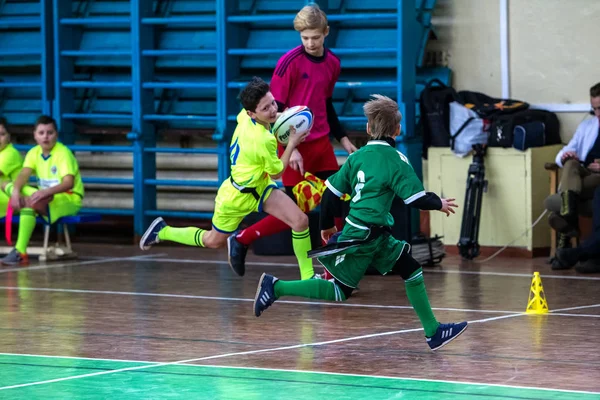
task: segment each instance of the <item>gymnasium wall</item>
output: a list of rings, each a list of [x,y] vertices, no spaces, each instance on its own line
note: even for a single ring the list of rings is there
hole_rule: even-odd
[[[509,72],[510,97],[524,100],[532,104],[589,104],[589,87],[600,80],[600,53],[597,42],[600,23],[600,0],[508,0]],[[446,52],[446,60],[453,73],[454,86],[460,90],[474,90],[498,97],[502,96],[500,26],[500,0],[439,0],[435,9],[433,23],[437,30],[439,39],[430,41],[429,50]],[[567,142],[572,136],[578,124],[587,116],[587,112],[560,112],[562,142]]]

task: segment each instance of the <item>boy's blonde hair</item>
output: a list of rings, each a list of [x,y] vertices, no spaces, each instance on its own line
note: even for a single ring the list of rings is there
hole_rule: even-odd
[[[380,139],[384,137],[392,137],[395,135],[400,123],[402,119],[402,116],[398,108],[398,104],[390,98],[379,94],[374,94],[372,99],[366,102],[363,107],[364,113],[367,118],[371,137],[375,139]]]
[[[309,29],[318,29],[324,32],[328,26],[328,22],[326,14],[320,8],[317,4],[313,3],[305,6],[299,11],[294,19],[294,29],[299,32]]]

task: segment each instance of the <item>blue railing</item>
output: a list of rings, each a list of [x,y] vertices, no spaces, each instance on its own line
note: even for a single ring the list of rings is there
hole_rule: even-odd
[[[158,215],[186,218],[210,218],[212,213],[157,209],[157,187],[217,188],[229,173],[228,144],[240,106],[235,97],[247,81],[256,71],[269,81],[276,59],[299,43],[297,33],[290,28],[296,12],[306,2],[262,2],[231,0],[170,2],[170,6],[160,10],[160,2],[133,0],[126,2],[94,1],[74,3],[70,0],[43,0],[25,5],[9,1],[0,10],[0,29],[26,30],[37,37],[25,46],[0,47],[0,57],[7,60],[26,58],[39,67],[39,75],[10,75],[0,79],[0,111],[3,97],[12,100],[17,92],[39,93],[39,112],[53,115],[57,119],[62,141],[75,152],[128,153],[132,155],[133,177],[127,178],[83,177],[84,183],[133,186],[134,207],[130,209],[97,208],[84,210],[111,215],[133,215],[136,235],[142,234],[150,219]],[[349,128],[363,128],[365,120],[359,107],[372,91],[388,94],[398,100],[404,116],[403,127],[407,134],[401,137],[398,146],[420,171],[420,151],[413,144],[416,115],[416,99],[425,82],[435,76],[449,82],[449,70],[422,69],[425,45],[432,32],[431,15],[436,0],[383,0],[376,2],[341,0],[337,9],[325,9],[332,28],[327,44],[342,60],[343,75],[335,88],[334,98],[341,122]],[[209,154],[217,157],[217,180],[156,179],[156,156],[159,152],[180,155]],[[196,128],[210,131],[216,148],[187,148],[159,147],[157,126]],[[74,145],[78,124],[120,127],[127,131],[128,146],[84,146]],[[364,42],[364,36],[377,35],[380,40]],[[336,155],[343,156],[345,152],[336,150]]]

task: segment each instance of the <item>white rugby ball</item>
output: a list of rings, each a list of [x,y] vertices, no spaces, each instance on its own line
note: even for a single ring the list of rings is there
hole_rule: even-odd
[[[276,121],[273,127],[273,133],[278,141],[283,145],[287,145],[290,134],[290,125],[294,126],[298,134],[302,134],[310,130],[313,124],[313,112],[306,106],[294,106],[284,111]]]

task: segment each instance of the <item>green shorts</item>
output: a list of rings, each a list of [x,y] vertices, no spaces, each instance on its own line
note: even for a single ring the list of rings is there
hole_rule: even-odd
[[[242,193],[232,185],[228,178],[221,185],[215,199],[215,206],[212,221],[213,228],[219,232],[228,234],[234,232],[245,217],[253,212],[262,212],[264,204],[273,189],[277,189],[275,182],[270,179],[266,179],[255,188],[260,198],[256,199],[251,193]]]
[[[357,288],[360,281],[363,277],[369,267],[373,267],[383,275],[389,273],[393,268],[396,262],[405,251],[409,251],[410,245],[404,241],[397,240],[392,235],[385,233],[370,242],[353,247],[338,253],[317,258],[320,263],[339,281],[345,285],[352,288]],[[367,238],[370,230],[359,229],[347,223],[337,241],[360,240]]]

